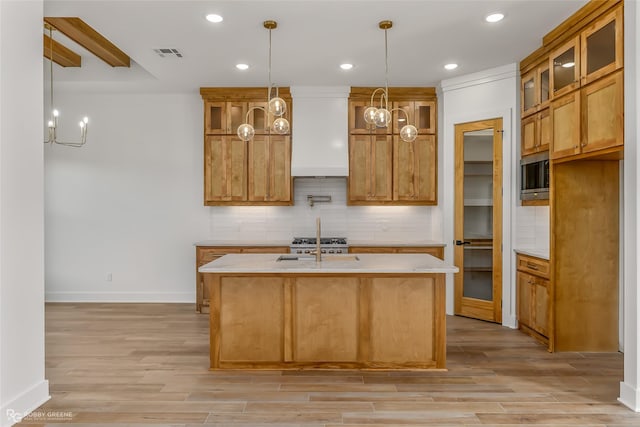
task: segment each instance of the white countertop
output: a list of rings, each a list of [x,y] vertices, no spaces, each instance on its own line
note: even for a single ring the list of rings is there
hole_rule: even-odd
[[[257,247],[282,246],[286,247],[290,246],[292,239],[285,241],[235,241],[213,240],[203,240],[194,243],[194,246],[210,247],[214,247],[218,246],[223,247],[227,246],[232,247]],[[418,241],[414,242],[408,241],[360,241],[347,239],[348,246],[353,246],[384,247],[442,247],[446,246],[444,243],[435,241]]]
[[[365,254],[323,255],[324,261],[318,262],[313,259],[293,261],[276,261],[281,254],[229,254],[202,266],[197,270],[201,273],[417,273],[458,273],[458,268],[430,255],[424,254]]]
[[[550,258],[548,249],[534,248],[517,248],[513,250],[519,254],[531,256],[539,258],[546,260],[549,260]]]
[[[220,240],[204,240],[195,242],[193,246],[212,247],[271,247],[289,247],[292,239],[284,241],[240,241],[234,240],[230,241]]]

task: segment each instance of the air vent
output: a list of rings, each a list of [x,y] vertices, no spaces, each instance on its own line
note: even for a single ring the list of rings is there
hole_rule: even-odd
[[[176,57],[181,58],[183,57],[182,53],[178,50],[173,48],[161,48],[159,49],[152,49],[161,57]]]

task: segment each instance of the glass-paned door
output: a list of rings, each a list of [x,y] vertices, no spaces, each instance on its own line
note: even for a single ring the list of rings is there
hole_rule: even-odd
[[[502,243],[501,239],[502,175],[502,119],[496,119],[456,125],[456,163],[455,238],[454,242],[455,262],[461,271],[456,274],[455,287],[455,314],[497,322],[501,322],[501,299],[502,277],[501,273]]]

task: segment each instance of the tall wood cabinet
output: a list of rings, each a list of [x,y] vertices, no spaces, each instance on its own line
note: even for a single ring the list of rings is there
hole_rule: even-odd
[[[352,87],[349,101],[349,164],[348,203],[355,205],[437,205],[437,157],[436,118],[437,102],[434,88],[389,88],[389,101],[388,106],[392,111],[392,122],[387,128],[378,128],[365,122],[364,117],[364,110],[370,106],[370,95],[376,88]],[[401,129],[407,122],[417,127],[419,135],[414,142],[401,141],[399,134]],[[405,113],[392,110],[400,107]],[[379,98],[373,104],[379,106]]]
[[[293,205],[291,171],[291,134],[279,135],[271,133],[269,127],[274,118],[266,112],[267,88],[201,88],[200,92],[204,101],[204,205]],[[237,127],[248,119],[257,133],[251,141],[245,142],[239,139],[236,133]],[[291,121],[291,98],[288,88],[279,88],[279,94],[287,103],[287,111],[286,118]]]
[[[623,6],[623,0],[591,1],[544,37],[543,46],[521,61],[522,91],[522,154],[527,153],[536,132],[531,127],[542,107],[535,105],[535,93],[523,99],[534,86],[527,83],[546,62],[549,70],[549,95],[550,185],[550,255],[548,276],[528,271],[519,264],[517,278],[518,312],[520,328],[548,343],[550,351],[618,351],[618,296],[620,261],[619,249],[620,187],[620,161],[623,157]]]

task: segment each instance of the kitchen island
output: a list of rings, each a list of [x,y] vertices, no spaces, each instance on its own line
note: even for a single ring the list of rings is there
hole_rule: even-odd
[[[446,352],[445,319],[445,274],[457,272],[457,268],[427,254],[385,254],[325,255],[319,263],[312,257],[296,259],[293,255],[269,254],[228,254],[199,268],[211,296],[210,319],[210,369],[444,369]]]

